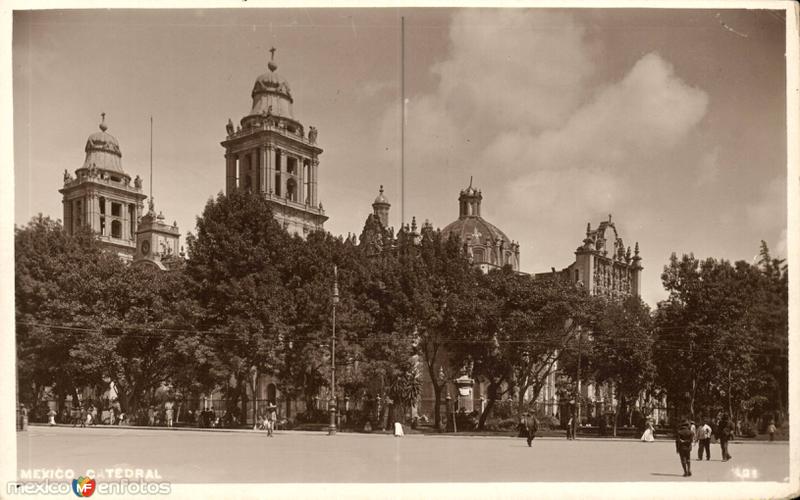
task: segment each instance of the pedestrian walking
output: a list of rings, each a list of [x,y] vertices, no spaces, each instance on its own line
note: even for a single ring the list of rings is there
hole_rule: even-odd
[[[155,424],[155,418],[156,414],[155,410],[153,406],[150,406],[147,413],[148,421],[148,425],[150,426],[154,426]]]
[[[768,427],[769,441],[774,441],[775,431],[776,433],[776,427],[774,421],[775,420],[770,420]]]
[[[727,414],[723,414],[718,425],[718,433],[717,437],[720,443],[722,456],[722,461],[729,461],[732,457],[729,453],[729,448],[728,450],[729,442],[733,436],[733,425],[729,420]]]
[[[173,425],[173,419],[174,413],[173,404],[172,402],[168,402],[166,403],[165,404],[165,411],[166,421],[167,427],[172,427]]]
[[[403,437],[404,433],[403,426],[401,422],[394,422],[394,436],[397,437]]]
[[[55,420],[56,414],[55,410],[51,408],[48,413],[48,422],[50,426],[55,426],[56,424]]]
[[[273,437],[273,433],[274,429],[277,419],[277,408],[271,401],[267,408],[267,412],[266,419],[267,417],[266,425],[268,437]]]
[[[567,440],[571,440],[574,439],[574,420],[572,416],[570,416],[570,417],[567,424],[566,434]]]
[[[80,417],[80,427],[85,429],[87,421],[90,417],[90,415],[85,407],[82,406],[80,410],[79,419]]]
[[[676,450],[679,455],[682,467],[684,471],[683,477],[688,477],[692,475],[691,472],[690,460],[692,444],[694,436],[691,430],[691,423],[686,419],[684,419],[677,430],[676,437]]]
[[[712,429],[707,421],[703,420],[700,428],[698,432],[698,460],[702,460],[705,451],[706,459],[707,461],[710,460],[710,445],[712,433]]]
[[[527,433],[526,437],[528,446],[531,447],[536,434],[538,430],[538,422],[535,415],[530,415],[530,419],[526,418],[525,423]]]

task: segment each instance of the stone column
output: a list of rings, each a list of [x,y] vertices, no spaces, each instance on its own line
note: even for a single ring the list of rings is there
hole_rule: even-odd
[[[268,157],[267,148],[263,146],[259,148],[260,162],[259,161],[260,169],[260,190],[263,194],[268,192],[269,178],[268,161]]]
[[[318,178],[318,166],[319,162],[315,157],[312,161],[311,175],[312,179],[312,203],[311,203],[314,207],[318,207],[318,194],[317,190]]]
[[[63,209],[63,217],[64,227],[67,234],[73,234],[73,229],[72,206],[72,201],[66,200],[66,199],[62,201]]]
[[[225,155],[226,161],[226,193],[231,194],[235,190],[236,184],[236,156],[232,153],[228,153]]]
[[[98,194],[94,193],[90,195],[91,219],[91,226],[92,230],[96,231],[100,231],[100,220],[99,199]],[[110,228],[108,232],[110,235]]]
[[[297,201],[301,204],[305,203],[305,158],[300,157],[298,161],[299,177],[298,175],[299,180]]]
[[[121,218],[122,227],[121,236],[123,240],[130,240],[130,235],[128,234],[130,230],[128,220],[129,211],[128,210],[128,203],[122,203],[121,212],[122,213]]]
[[[261,161],[260,163],[261,156],[258,148],[254,148],[251,153],[251,157],[252,165],[251,163],[252,182],[253,192],[260,193],[261,177]]]

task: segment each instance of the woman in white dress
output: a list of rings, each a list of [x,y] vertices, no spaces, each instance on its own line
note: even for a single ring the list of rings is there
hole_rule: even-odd
[[[651,420],[648,419],[647,423],[646,428],[641,438],[641,442],[653,442],[655,438],[654,437],[654,428]]]

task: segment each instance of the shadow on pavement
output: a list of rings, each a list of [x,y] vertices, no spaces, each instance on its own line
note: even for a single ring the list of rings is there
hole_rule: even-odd
[[[675,473],[676,474],[670,473],[651,473],[651,475],[656,476],[678,477],[683,477],[683,474],[679,474]]]

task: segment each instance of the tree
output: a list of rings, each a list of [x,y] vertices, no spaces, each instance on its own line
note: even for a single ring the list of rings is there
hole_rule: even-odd
[[[482,429],[497,400],[518,390],[518,404],[522,409],[528,389],[533,389],[533,400],[537,396],[554,366],[581,325],[586,325],[592,310],[593,300],[585,291],[557,278],[536,280],[530,276],[520,275],[507,267],[478,276],[476,283],[459,299],[457,329],[462,332],[463,337],[455,350],[454,360],[457,366],[472,366],[472,375],[487,382],[487,406],[478,423],[478,428]]]
[[[731,263],[725,260],[707,259],[700,261],[692,255],[685,255],[680,260],[673,255],[661,278],[670,294],[669,299],[659,304],[656,316],[656,337],[654,357],[657,368],[659,385],[665,389],[673,404],[693,415],[698,409],[696,401],[702,401],[706,413],[723,408],[734,418],[752,404],[747,403],[767,392],[773,379],[765,360],[780,364],[780,346],[785,345],[787,336],[782,317],[785,313],[781,272],[777,272],[764,244],[760,268],[745,262]]]
[[[253,380],[251,373],[253,366],[259,373],[274,373],[278,364],[278,346],[288,332],[286,320],[290,315],[294,305],[288,294],[283,280],[287,257],[291,249],[289,236],[273,217],[269,204],[262,196],[244,191],[238,191],[225,195],[220,193],[216,200],[209,200],[201,217],[197,218],[197,235],[187,238],[190,259],[185,270],[197,288],[197,299],[202,312],[199,323],[200,329],[204,331],[203,340],[215,353],[210,370],[222,386],[229,408],[236,406],[246,395],[245,386]]]
[[[15,308],[17,341],[18,378],[21,398],[32,403],[38,401],[41,390],[47,386],[52,387],[61,406],[69,393],[77,403],[78,397],[77,389],[85,385],[98,385],[102,377],[102,360],[108,357],[109,348],[96,328],[98,313],[92,294],[95,286],[106,277],[122,270],[124,266],[119,259],[102,252],[89,228],[79,228],[71,235],[64,232],[60,223],[40,214],[24,227],[15,229]]]
[[[627,404],[635,400],[653,381],[655,368],[652,361],[653,336],[651,315],[648,306],[642,302],[640,298],[631,296],[621,302],[611,301],[606,304],[591,334],[591,354],[593,374],[596,381],[602,383],[607,382],[613,385],[618,401],[614,412],[613,435],[616,436],[619,411],[620,407],[627,408]]]

